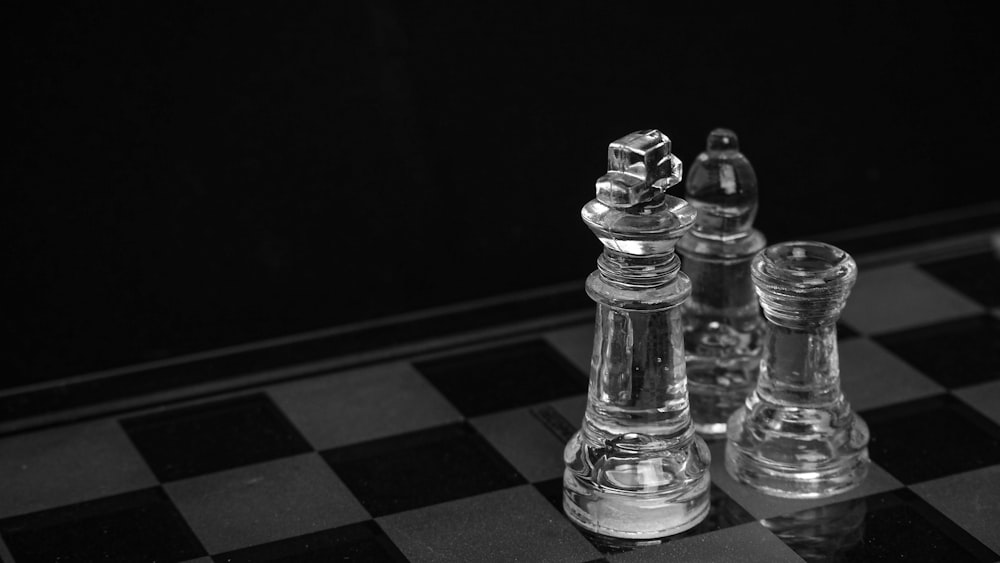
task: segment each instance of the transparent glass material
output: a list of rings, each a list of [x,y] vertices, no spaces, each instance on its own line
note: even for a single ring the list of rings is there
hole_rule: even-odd
[[[758,374],[764,326],[750,276],[750,261],[766,244],[764,236],[752,227],[757,210],[757,179],[748,159],[740,152],[737,135],[728,129],[714,129],[708,137],[705,152],[701,153],[689,170],[686,185],[686,199],[699,211],[694,226],[677,244],[677,253],[683,258],[683,270],[692,280],[692,297],[683,305],[684,337],[691,408],[696,430],[707,438],[724,438],[728,419],[754,388]]]
[[[752,278],[767,322],[759,378],[755,389],[728,422],[725,465],[729,473],[738,480],[771,495],[794,498],[816,498],[842,493],[860,484],[867,474],[869,430],[863,420],[854,413],[841,391],[835,324],[856,278],[857,269],[852,257],[838,248],[820,242],[789,242],[770,246],[756,256],[751,265]]]
[[[569,441],[564,452],[564,508],[568,517],[590,533],[630,540],[654,540],[692,528],[708,514],[710,451],[694,431],[688,406],[680,306],[692,290],[673,250],[677,240],[693,225],[695,210],[683,200],[662,192],[680,179],[680,162],[670,153],[669,140],[658,131],[640,131],[617,141],[609,147],[609,173],[597,182],[597,197],[582,209],[583,218],[605,247],[596,271],[587,279],[587,293],[597,304],[587,409],[581,428]]]

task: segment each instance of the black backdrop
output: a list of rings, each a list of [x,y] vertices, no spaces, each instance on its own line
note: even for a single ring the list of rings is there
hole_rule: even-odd
[[[757,171],[762,191],[758,226],[774,241],[995,200],[997,47],[994,19],[952,4],[840,2],[804,12],[714,3],[566,7],[471,3],[417,7],[408,2],[374,1],[349,7],[334,3],[230,8],[161,4],[8,10],[8,128],[14,142],[6,169],[8,274],[16,289],[4,319],[12,348],[2,369],[7,383],[24,383],[568,281],[583,281],[600,249],[577,215],[603,170],[607,142],[633,130],[652,127],[666,131],[687,168],[713,126],[733,127]]]

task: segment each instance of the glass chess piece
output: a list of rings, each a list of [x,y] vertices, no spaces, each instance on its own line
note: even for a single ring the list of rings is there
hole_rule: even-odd
[[[750,277],[750,261],[766,244],[764,235],[752,227],[757,211],[757,179],[749,160],[740,152],[737,136],[731,130],[719,128],[709,133],[705,151],[698,156],[687,173],[686,198],[698,212],[694,227],[677,243],[677,252],[682,258],[682,268],[692,281],[692,296],[683,306],[684,334],[691,411],[696,430],[708,439],[725,437],[727,420],[754,388],[759,367],[764,325]]]
[[[689,412],[680,306],[692,290],[673,250],[677,241],[692,226],[697,211],[682,199],[665,194],[665,190],[681,181],[681,163],[671,152],[671,141],[657,130],[635,132],[608,145],[608,173],[597,180],[597,197],[582,208],[582,218],[604,246],[597,268],[587,279],[586,290],[597,306],[588,400],[582,427],[569,441],[564,452],[564,510],[570,519],[589,532],[629,540],[652,540],[688,530],[706,517],[709,507],[709,452],[703,439],[695,433]]]
[[[856,278],[857,268],[853,259],[841,249],[819,242],[787,242],[767,247],[754,258],[751,265],[752,279],[766,319],[766,327],[759,378],[755,389],[728,422],[725,464],[728,472],[737,480],[772,495],[791,498],[818,498],[840,493],[859,485],[867,474],[869,430],[863,420],[852,411],[840,388],[836,323]]]

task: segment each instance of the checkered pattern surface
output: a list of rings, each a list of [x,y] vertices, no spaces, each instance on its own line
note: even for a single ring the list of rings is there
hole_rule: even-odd
[[[878,561],[999,561],[1000,545],[1000,263],[989,254],[927,264],[904,264],[863,270],[841,321],[840,354],[844,392],[870,426],[872,470],[862,487],[837,497],[804,502],[766,497],[734,482],[721,467],[723,443],[712,443],[712,512],[703,524],[662,544],[644,547],[613,545],[582,533],[561,515],[562,448],[583,417],[592,331],[590,324],[254,389],[228,395],[6,437],[0,443],[0,557],[4,562],[67,561],[566,561]]]

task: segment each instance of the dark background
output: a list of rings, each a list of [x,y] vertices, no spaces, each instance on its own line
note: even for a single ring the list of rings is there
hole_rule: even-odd
[[[7,385],[31,382],[579,279],[591,272],[600,247],[577,215],[604,169],[607,143],[636,129],[658,127],[674,140],[674,151],[688,167],[712,127],[733,127],[760,177],[759,227],[774,241],[996,201],[998,39],[993,18],[950,3],[837,3],[805,12],[714,3],[556,7],[474,3],[417,7],[405,2],[374,1],[349,7],[335,3],[230,8],[173,6],[8,8],[6,85],[12,146],[5,169],[8,279],[14,282],[5,322],[11,349],[2,368]]]

